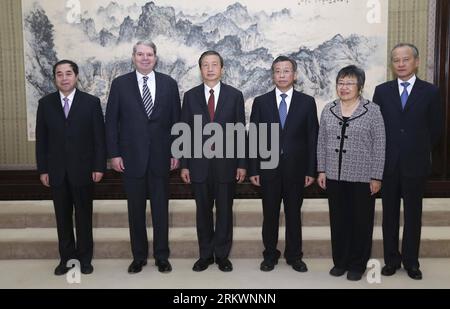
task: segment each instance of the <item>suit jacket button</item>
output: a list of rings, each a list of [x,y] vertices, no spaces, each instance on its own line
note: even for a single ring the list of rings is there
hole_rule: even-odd
[[[337,136],[337,139],[340,140],[342,138],[339,136]]]
[[[348,139],[348,136],[344,136],[345,139]]]
[[[339,153],[339,149],[335,149],[335,152],[338,153]]]
[[[342,126],[344,124],[341,122],[339,122],[339,125]]]
[[[344,155],[346,153],[348,152],[345,150],[343,150]]]

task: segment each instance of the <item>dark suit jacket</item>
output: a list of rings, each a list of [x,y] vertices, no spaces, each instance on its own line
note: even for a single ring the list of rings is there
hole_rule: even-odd
[[[258,126],[261,122],[268,125],[268,149],[272,149],[270,140],[271,132],[270,128],[271,124],[279,124],[279,133],[280,147],[277,151],[281,154],[282,149],[287,168],[283,177],[287,177],[291,182],[305,182],[304,176],[316,177],[316,154],[318,131],[318,121],[316,105],[314,98],[294,90],[284,129],[281,128],[275,90],[258,97],[254,99],[250,121]],[[272,169],[268,170],[260,169],[261,157],[257,159],[251,159],[249,174],[251,176],[259,175],[264,178],[269,179],[273,178],[279,171],[278,169]]]
[[[59,92],[52,93],[46,96],[39,101],[36,124],[36,153],[37,167],[40,174],[49,174],[50,186],[56,186],[62,184],[66,173],[71,184],[80,186],[92,183],[92,172],[104,172],[106,168],[106,154],[104,120],[99,98],[77,90],[67,119],[65,117]]]
[[[106,139],[109,158],[122,157],[125,167],[124,176],[137,178],[145,176],[148,166],[154,175],[168,178],[170,166],[172,136],[171,131],[172,125],[178,121],[181,107],[178,86],[175,80],[169,76],[155,71],[156,89],[156,98],[153,98],[155,105],[150,119],[148,119],[141,96],[135,71],[116,78],[112,83],[106,113]]]
[[[412,177],[424,177],[428,175],[431,169],[431,155],[432,147],[439,141],[442,131],[442,109],[438,87],[417,78],[404,110],[402,108],[398,84],[397,80],[387,82],[376,87],[373,99],[374,102],[379,105],[384,119],[386,131],[386,157],[384,173],[385,176],[390,175],[399,167],[403,176]]]
[[[223,183],[234,182],[236,175],[236,170],[239,168],[247,169],[246,158],[221,158],[208,159],[203,157],[196,160],[191,154],[191,159],[187,158],[182,158],[181,163],[181,168],[186,168],[190,170],[191,182],[203,182],[207,179],[209,168],[211,167],[210,162],[215,170],[216,181]],[[224,133],[226,132],[226,123],[235,124],[240,123],[245,126],[245,112],[243,94],[238,90],[226,84],[221,83],[220,93],[214,117],[214,122],[219,124],[222,128]],[[204,84],[201,84],[185,93],[183,101],[181,116],[181,121],[188,124],[193,132],[194,124],[194,116],[198,115],[202,115],[202,131],[206,124],[210,123],[210,118],[205,97]],[[225,133],[223,143],[224,157],[226,153]],[[203,144],[211,136],[202,136]],[[235,138],[234,149],[237,150],[237,141]],[[194,145],[193,140],[194,136],[192,136],[192,145]]]

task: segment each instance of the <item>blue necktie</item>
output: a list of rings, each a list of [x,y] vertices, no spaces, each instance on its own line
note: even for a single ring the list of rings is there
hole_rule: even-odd
[[[401,95],[402,108],[404,109],[408,99],[408,94],[407,87],[411,84],[407,82],[403,82],[402,84],[401,82],[401,86],[403,86],[403,91]]]
[[[284,93],[280,95],[282,98],[279,108],[279,112],[281,127],[284,129],[285,124],[287,116],[287,104],[285,100],[285,98],[288,96]]]
[[[148,78],[149,77],[145,76],[143,78],[143,83],[142,94],[144,106],[148,117],[149,119],[151,115],[153,110],[154,105],[151,94],[150,92],[147,84]]]

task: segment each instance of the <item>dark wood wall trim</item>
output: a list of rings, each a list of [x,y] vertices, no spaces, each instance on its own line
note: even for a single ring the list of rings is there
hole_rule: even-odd
[[[450,134],[450,1],[446,0],[437,0],[436,5],[437,9],[436,14],[435,63],[435,82],[440,88],[443,107],[444,125],[444,133],[441,142],[433,154],[433,179],[442,179],[440,180],[450,179],[450,144],[449,140]]]
[[[0,200],[47,200],[51,199],[51,192],[40,183],[37,171],[0,171]],[[95,199],[105,200],[106,199],[125,199],[126,197],[123,187],[121,176],[112,171],[108,171],[105,176],[103,181],[95,186]],[[170,199],[189,199],[193,198],[190,186],[183,184],[177,172],[173,172],[170,177]],[[425,196],[428,197],[450,198],[450,181],[436,181],[430,180],[427,186]],[[247,182],[237,185],[236,196],[237,199],[260,199],[259,190]],[[325,194],[316,184],[306,190],[305,194],[305,198],[326,198]]]

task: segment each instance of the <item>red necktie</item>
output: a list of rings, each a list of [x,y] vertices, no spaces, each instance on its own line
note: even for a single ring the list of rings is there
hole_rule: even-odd
[[[212,88],[210,91],[210,96],[208,102],[208,109],[210,117],[211,123],[214,119],[215,107],[215,102],[214,91]]]

